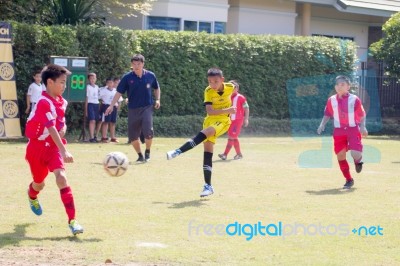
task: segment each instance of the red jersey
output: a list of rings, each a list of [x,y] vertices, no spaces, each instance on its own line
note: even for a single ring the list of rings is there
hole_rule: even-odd
[[[246,99],[243,95],[238,93],[234,93],[231,97],[233,107],[236,107],[236,112],[235,114],[231,114],[230,117],[232,121],[237,120],[243,120],[245,115],[244,110],[244,106],[246,103]]]
[[[47,92],[43,92],[39,100],[29,115],[25,129],[25,134],[27,138],[36,140],[49,142],[54,144],[48,130],[49,127],[55,126],[56,130],[59,131],[64,127],[65,123],[65,113],[68,102],[61,96],[58,96],[56,99],[50,96]]]
[[[343,95],[340,99],[336,94],[330,97],[327,102],[324,113],[324,115],[333,118],[334,122],[334,128],[354,127],[358,125],[363,117],[365,117],[365,112],[360,99],[356,95],[348,93],[347,95]]]

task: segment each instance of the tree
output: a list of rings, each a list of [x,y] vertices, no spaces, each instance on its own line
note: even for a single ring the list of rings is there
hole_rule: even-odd
[[[375,43],[370,46],[370,50],[375,59],[381,61],[385,62],[385,70],[388,72],[385,74],[395,77],[400,78],[400,13],[395,13],[397,14],[392,15],[390,19],[384,24],[382,28],[384,35],[382,39]]]
[[[77,24],[104,24],[107,18],[112,16],[117,18],[121,18],[125,16],[135,16],[140,13],[146,15],[150,12],[153,4],[157,0],[135,0],[131,1],[123,0],[0,0],[0,20],[13,20],[26,23],[43,25],[66,24],[76,25]]]

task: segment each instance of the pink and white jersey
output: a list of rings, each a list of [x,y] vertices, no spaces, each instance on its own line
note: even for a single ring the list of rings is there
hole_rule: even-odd
[[[65,113],[68,102],[61,96],[58,96],[56,99],[47,94],[47,92],[43,92],[41,97],[29,115],[25,129],[25,133],[26,137],[30,139],[34,139],[42,141],[47,141],[53,142],[49,134],[48,127],[55,126],[56,130],[59,131],[64,127],[65,123]]]
[[[231,96],[232,102],[232,106],[237,108],[235,114],[231,114],[230,117],[230,118],[232,121],[237,120],[243,120],[244,118],[245,113],[244,112],[244,106],[246,103],[246,98],[242,94],[236,93],[237,94],[232,94],[232,98]]]
[[[340,98],[335,94],[328,99],[325,109],[324,114],[326,116],[333,118],[334,122],[334,127],[337,128],[350,127],[354,127],[360,124],[361,119],[365,116],[365,112],[360,99],[356,95],[348,93],[350,94],[344,95]]]

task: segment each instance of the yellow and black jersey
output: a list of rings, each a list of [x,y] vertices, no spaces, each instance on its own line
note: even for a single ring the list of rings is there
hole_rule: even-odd
[[[204,95],[204,106],[209,105],[211,104],[213,109],[215,110],[219,110],[231,107],[232,105],[231,96],[234,90],[234,85],[231,83],[223,83],[224,87],[223,91],[219,91],[215,90],[208,86],[205,90]],[[223,114],[219,115],[214,115],[211,117],[229,117],[229,115],[227,114]]]

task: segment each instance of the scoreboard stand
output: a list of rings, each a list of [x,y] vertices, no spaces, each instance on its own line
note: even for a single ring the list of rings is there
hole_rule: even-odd
[[[83,103],[83,109],[85,108],[86,92],[87,83],[88,67],[88,57],[59,56],[51,56],[50,59],[51,63],[59,65],[64,67],[68,69],[71,73],[67,78],[66,88],[63,94],[63,98],[64,98],[70,103]],[[85,141],[87,137],[86,128],[86,117],[83,112],[83,124],[81,133],[79,137],[79,140]]]

